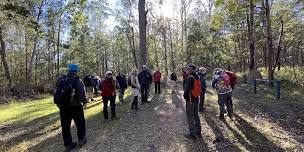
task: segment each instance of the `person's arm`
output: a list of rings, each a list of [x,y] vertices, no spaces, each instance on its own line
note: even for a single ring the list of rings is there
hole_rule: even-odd
[[[190,77],[186,79],[186,81],[184,93],[184,99],[186,99],[188,101],[190,98],[191,91],[194,87],[194,78],[192,77]]]
[[[85,88],[84,83],[79,79],[78,79],[76,84],[77,88],[76,86],[77,90],[77,95],[78,101],[84,104],[86,103],[86,99]]]

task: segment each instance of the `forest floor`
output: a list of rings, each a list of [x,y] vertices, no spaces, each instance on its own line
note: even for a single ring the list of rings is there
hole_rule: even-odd
[[[251,86],[247,84],[238,84],[235,90],[233,99],[235,111],[235,117],[231,119],[227,117],[223,122],[218,119],[218,112],[217,95],[212,89],[208,89],[206,97],[206,111],[200,114],[203,138],[196,141],[192,141],[184,138],[183,134],[187,133],[188,129],[185,111],[185,103],[182,96],[182,91],[180,87],[178,93],[172,93],[167,88],[159,95],[151,93],[150,102],[152,103],[140,105],[140,111],[129,111],[131,99],[130,91],[127,92],[126,99],[127,103],[123,104],[118,103],[117,110],[118,119],[107,123],[103,120],[101,98],[96,98],[98,102],[90,103],[85,111],[88,144],[74,151],[99,151],[106,152],[145,151],[149,152],[168,151],[179,151],[183,152],[190,151],[196,152],[205,151],[221,151],[225,152],[244,151],[304,151],[304,88],[282,86],[282,98],[275,101],[274,90],[262,85],[258,86],[259,90],[257,95],[254,94]],[[51,96],[45,99],[23,103],[18,103],[0,106],[0,151],[37,151],[56,152],[64,150],[61,132],[58,109],[53,103]],[[73,140],[77,139],[75,126],[73,124],[72,131]]]

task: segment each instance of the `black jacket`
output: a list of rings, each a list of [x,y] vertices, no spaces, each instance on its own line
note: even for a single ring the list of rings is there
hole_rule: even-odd
[[[140,72],[138,76],[139,82],[142,88],[143,87],[148,87],[151,82],[152,84],[152,77],[151,73],[147,70]]]
[[[194,83],[195,83],[194,79],[199,79],[199,76],[194,72],[193,72],[190,74],[194,77],[188,76],[185,82],[184,95],[184,99],[185,99],[187,103],[188,101],[189,103],[190,99],[191,90],[194,89]],[[193,97],[191,94],[191,101],[193,102],[199,99],[197,98],[199,97]]]
[[[170,75],[170,79],[173,81],[177,81],[177,77],[175,73],[173,73]]]
[[[119,75],[116,77],[117,82],[118,82],[120,90],[121,89],[126,89],[127,87],[127,83],[125,75]]]

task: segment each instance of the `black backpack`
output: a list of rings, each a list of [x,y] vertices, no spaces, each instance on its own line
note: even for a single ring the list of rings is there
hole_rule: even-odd
[[[75,93],[76,83],[78,78],[77,77],[73,77],[63,76],[57,80],[56,89],[54,93],[54,103],[58,105],[64,106],[65,105],[70,105],[74,103],[75,101]]]
[[[87,76],[86,76],[83,80],[86,87],[90,87],[94,84],[92,84],[93,82],[92,81],[92,77],[93,76],[89,75]]]

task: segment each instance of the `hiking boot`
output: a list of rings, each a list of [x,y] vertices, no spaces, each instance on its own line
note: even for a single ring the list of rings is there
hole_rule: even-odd
[[[76,148],[77,144],[77,142],[72,142],[70,145],[65,147],[65,152],[69,152]]]
[[[79,144],[78,142],[79,147],[80,147],[84,146],[87,142],[87,138],[85,136],[82,140],[78,140]]]
[[[133,108],[132,106],[130,110],[134,110],[134,106]]]
[[[184,137],[188,138],[186,139],[196,140],[196,136],[195,136],[191,134],[184,134]]]
[[[134,109],[137,111],[140,111],[140,109],[138,108]]]
[[[220,120],[224,120],[224,115],[220,115],[219,118]]]

